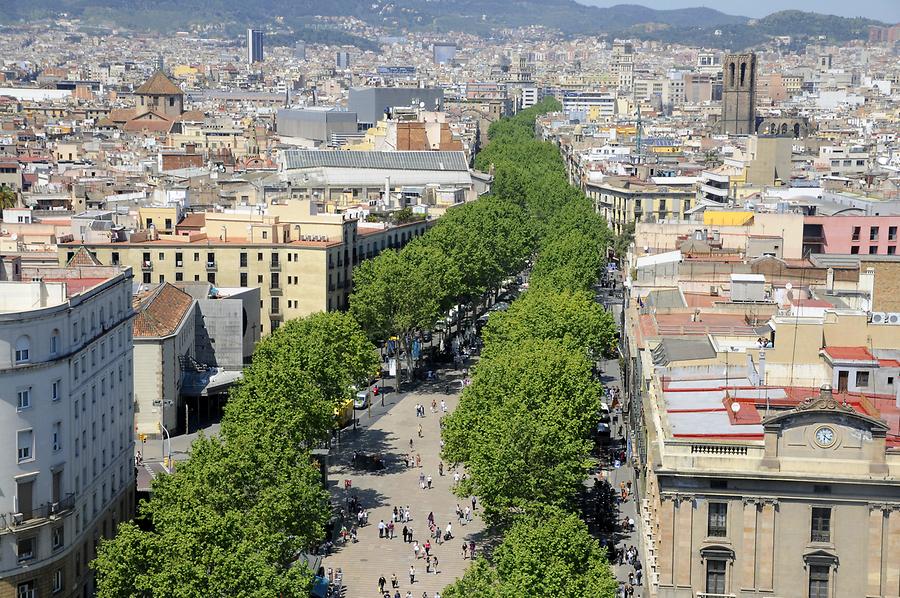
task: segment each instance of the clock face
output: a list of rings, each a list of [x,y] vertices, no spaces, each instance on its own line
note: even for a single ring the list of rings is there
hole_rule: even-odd
[[[829,427],[820,427],[815,434],[815,439],[818,444],[823,447],[831,446],[835,441],[835,433],[833,429]]]

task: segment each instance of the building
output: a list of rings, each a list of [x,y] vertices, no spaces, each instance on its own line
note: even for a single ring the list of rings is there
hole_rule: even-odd
[[[370,127],[384,118],[386,113],[397,107],[424,109],[430,111],[442,111],[444,98],[443,89],[437,88],[374,87],[368,88],[352,87],[349,92],[348,103],[348,111],[356,114],[360,125]]]
[[[653,177],[647,181],[631,178],[609,177],[606,181],[599,183],[588,182],[585,191],[588,197],[593,200],[596,211],[603,215],[610,227],[618,234],[622,232],[626,225],[641,222],[655,222],[663,220],[681,220],[690,209],[695,195],[693,181],[686,185],[678,185],[679,177],[672,177],[671,183],[667,181],[667,177]]]
[[[583,113],[586,121],[592,113],[599,119],[609,119],[616,115],[616,96],[610,93],[598,91],[569,91],[564,93],[562,100],[563,111],[568,115],[575,113]]]
[[[722,129],[724,133],[732,135],[749,135],[755,132],[756,118],[756,55],[752,52],[739,54],[727,54],[723,62],[722,121]]]
[[[627,91],[631,89],[634,79],[634,48],[632,43],[628,42],[617,41],[613,43],[612,54],[612,69],[618,80],[618,86],[620,90]]]
[[[247,62],[252,65],[252,64],[264,61],[264,33],[261,29],[247,28]]]
[[[0,426],[0,546],[0,595],[12,597],[52,596],[75,597],[93,595],[93,580],[87,563],[95,557],[99,539],[112,537],[119,522],[129,520],[134,513],[133,418],[131,311],[131,269],[100,267],[81,253],[70,266],[29,271],[27,280],[3,280],[0,289]]]
[[[858,214],[856,209],[837,215],[827,216],[809,215],[804,218],[803,240],[804,248],[811,253],[824,254],[875,255],[896,255],[900,238],[897,233],[900,226],[900,215],[871,216]]]
[[[453,42],[436,42],[432,44],[432,56],[434,64],[450,64],[455,58],[457,51],[457,44]]]
[[[350,52],[342,50],[336,52],[335,59],[335,65],[337,69],[345,70],[350,68]]]
[[[281,109],[276,114],[276,131],[281,137],[297,138],[312,141],[314,145],[332,144],[337,136],[343,136],[356,134],[358,130],[356,113],[327,108],[318,108],[314,107],[300,110],[292,109]]]

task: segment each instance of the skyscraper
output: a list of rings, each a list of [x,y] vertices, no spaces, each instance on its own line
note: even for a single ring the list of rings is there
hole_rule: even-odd
[[[252,64],[264,61],[263,50],[263,31],[258,29],[249,28],[247,31],[247,49],[248,63]]]
[[[337,51],[335,61],[336,68],[341,69],[346,69],[350,67],[350,56],[349,52],[345,51]]]
[[[727,54],[723,62],[722,123],[724,133],[734,135],[749,135],[755,133],[756,55],[752,52],[736,54]]]

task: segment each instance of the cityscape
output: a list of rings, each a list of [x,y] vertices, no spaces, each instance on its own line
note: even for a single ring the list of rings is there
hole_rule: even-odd
[[[881,0],[747,6],[657,2],[642,6],[583,0],[430,0],[290,2],[49,0],[0,6],[0,598],[899,598],[900,583],[900,6]]]

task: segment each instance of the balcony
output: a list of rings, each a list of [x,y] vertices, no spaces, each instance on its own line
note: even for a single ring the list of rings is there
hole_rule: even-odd
[[[269,292],[271,296],[282,296],[283,294],[283,289],[279,286],[272,286],[269,288]]]
[[[281,262],[279,261],[272,261],[270,264],[270,270],[273,271],[281,271]]]
[[[152,262],[146,260],[141,262],[141,270],[147,272],[152,271],[153,267],[153,266]]]
[[[212,272],[217,271],[217,265],[215,261],[208,261],[206,264],[206,269],[208,272]]]
[[[54,520],[65,516],[74,508],[75,500],[75,494],[70,494],[57,502],[48,502],[34,507],[30,510],[12,513],[0,514],[0,532],[7,530],[15,531],[40,525],[49,520]]]
[[[736,595],[732,593],[722,594],[724,593],[716,593],[700,592],[696,592],[696,598],[736,598]]]

